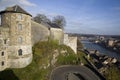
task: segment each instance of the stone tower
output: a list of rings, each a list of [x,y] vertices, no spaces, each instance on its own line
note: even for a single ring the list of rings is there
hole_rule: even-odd
[[[22,68],[27,66],[32,60],[32,49],[31,32],[31,15],[21,8],[20,6],[16,5],[15,6],[6,8],[5,10],[0,12],[1,18],[0,34],[0,38],[1,42],[0,43],[3,45],[0,45],[0,70],[2,70],[6,68]]]

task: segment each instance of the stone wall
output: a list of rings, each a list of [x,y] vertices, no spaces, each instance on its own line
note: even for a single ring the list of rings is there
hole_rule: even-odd
[[[7,27],[1,26],[0,29],[0,71],[1,71],[7,68],[8,60],[7,48],[8,44],[5,44],[5,40],[7,40],[9,36],[9,28]],[[3,29],[3,27],[4,27],[4,28]],[[7,43],[7,42],[6,41],[6,43]]]
[[[26,66],[31,63],[32,59],[32,45],[31,36],[32,38],[31,33],[31,16],[25,14],[19,13],[10,13],[8,12],[1,15],[1,17],[2,23],[0,24],[2,24],[0,28],[1,29],[0,31],[0,35],[2,42],[0,42],[1,45],[0,46],[1,49],[0,50],[0,70],[2,70],[6,68],[21,68]],[[1,55],[3,53],[4,51],[4,55]]]
[[[64,33],[62,29],[58,28],[50,28],[50,38],[54,40],[57,40],[61,45],[63,43]]]
[[[21,57],[14,57],[8,58],[8,63],[7,67],[12,68],[23,68],[30,64],[32,61],[32,57],[33,59],[32,54],[29,55],[25,55]]]
[[[4,41],[3,43],[3,39],[0,38],[0,41],[2,41],[1,44],[2,42],[2,46],[0,46],[0,71],[6,69],[7,67],[8,56],[6,48],[7,47],[3,45]]]
[[[0,37],[4,39],[2,40],[4,40],[8,38],[9,38],[9,31],[10,31],[9,27],[5,26],[7,27],[1,26],[0,29]]]
[[[63,43],[63,40],[64,36],[63,38],[64,34],[64,33],[62,29],[58,28],[52,28],[51,26],[50,31],[48,27],[42,24],[37,23],[33,21],[31,21],[32,31],[32,44],[34,44],[40,41],[43,41],[48,40],[48,36],[49,37],[54,40],[56,40],[60,43]]]
[[[48,38],[50,34],[50,32],[47,27],[41,24],[37,23],[33,21],[31,21],[32,33],[32,44],[34,44],[40,41],[48,40]]]
[[[77,37],[71,37],[67,34],[64,34],[64,44],[70,47],[71,47],[72,50],[76,53],[77,53]]]

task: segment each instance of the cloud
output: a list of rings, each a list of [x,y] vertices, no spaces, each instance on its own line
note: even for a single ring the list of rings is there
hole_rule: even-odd
[[[27,0],[18,0],[20,4],[22,4],[28,6],[36,6],[36,4],[32,3]]]
[[[28,0],[0,0],[0,10],[2,10],[7,7],[10,6],[17,5],[15,4],[26,7],[27,6],[31,7],[36,6],[37,6],[37,5],[33,3]]]

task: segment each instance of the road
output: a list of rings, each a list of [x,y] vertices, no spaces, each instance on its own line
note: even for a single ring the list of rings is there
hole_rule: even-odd
[[[76,80],[101,80],[98,76],[91,71],[91,70],[84,66],[76,66],[66,65],[68,66],[63,66],[55,68],[51,73],[50,80],[72,80],[68,78],[72,78],[70,77],[74,78],[73,80],[77,79],[75,78],[77,77],[79,78]],[[75,75],[70,76],[69,74],[71,74],[71,73]]]

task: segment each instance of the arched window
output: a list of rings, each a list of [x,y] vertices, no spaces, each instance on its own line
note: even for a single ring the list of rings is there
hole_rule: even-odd
[[[18,29],[19,31],[22,30],[22,24],[18,24]]]
[[[18,16],[18,20],[22,20],[22,14],[19,14]]]
[[[22,44],[22,37],[19,37],[18,39],[18,43]]]
[[[22,49],[19,49],[18,51],[18,55],[21,56],[22,54]]]

